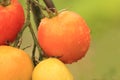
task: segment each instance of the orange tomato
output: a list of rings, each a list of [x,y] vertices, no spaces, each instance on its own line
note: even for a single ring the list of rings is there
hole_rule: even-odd
[[[13,47],[7,46],[0,46],[0,80],[31,80],[32,73],[33,69],[33,64],[31,58],[23,51],[19,49]]]
[[[83,18],[82,18],[77,14],[75,12],[69,11],[63,11],[56,16],[52,18],[46,18],[42,19],[42,20],[39,26],[38,31],[38,40],[40,45],[43,50],[45,55],[49,57],[53,56],[55,57],[59,57],[59,59],[65,63],[71,63],[76,61],[82,58],[86,53],[89,47],[90,43],[90,30]]]

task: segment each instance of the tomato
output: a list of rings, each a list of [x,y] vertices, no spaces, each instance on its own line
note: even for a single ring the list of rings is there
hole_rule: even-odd
[[[52,18],[46,18],[42,19],[42,20],[39,26],[38,31],[38,40],[40,45],[43,50],[44,54],[49,57],[57,57],[62,61],[65,63],[71,63],[76,61],[80,59],[85,55],[88,50],[90,43],[90,30],[86,23],[82,17],[76,13],[71,11],[63,11],[56,16]]]
[[[66,66],[64,65],[66,64],[64,64],[59,60],[55,58],[50,58],[46,59],[42,61],[34,68],[32,76],[32,80],[74,80],[73,76]]]
[[[31,59],[29,55],[22,50],[12,47],[8,46],[0,46],[0,80],[31,80],[31,77],[33,70],[34,67]]]
[[[8,6],[4,6],[0,5],[0,45],[7,44],[7,42],[13,42],[15,39],[17,35],[23,26],[25,20],[24,16],[24,12],[23,8],[20,3],[16,0],[11,0],[11,2]]]

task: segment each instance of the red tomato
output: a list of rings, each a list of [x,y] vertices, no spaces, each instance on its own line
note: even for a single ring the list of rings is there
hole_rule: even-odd
[[[77,14],[73,12],[69,11],[64,11],[62,12],[56,16],[52,18],[46,18],[42,19],[42,20],[39,26],[38,33],[38,40],[40,45],[43,50],[45,55],[49,57],[55,56],[53,57],[59,57],[59,59],[65,63],[71,63],[76,61],[82,58],[86,53],[89,47],[90,43],[90,30],[84,20]]]
[[[24,15],[23,7],[21,5],[17,0],[11,0],[11,2],[8,6],[4,6],[0,5],[0,45],[6,44],[7,41],[12,42],[14,41],[18,33],[21,29],[23,25],[25,20]]]

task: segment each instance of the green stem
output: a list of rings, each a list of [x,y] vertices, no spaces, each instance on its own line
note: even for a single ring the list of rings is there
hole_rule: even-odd
[[[46,10],[46,7],[42,5],[37,1],[33,0],[30,1],[35,4],[35,5],[39,7],[40,10],[41,8],[41,12],[43,10]],[[43,12],[42,15],[44,16]]]
[[[32,59],[35,67],[38,63],[36,60],[35,55],[36,48],[36,44],[34,44],[32,52]]]
[[[40,61],[44,59],[43,58],[41,51],[43,50],[41,49],[37,39],[33,29],[31,24],[30,22],[29,27],[30,31],[32,35],[34,42],[38,49],[39,53],[39,59]]]
[[[50,18],[57,15],[58,14],[56,9],[55,8],[55,7],[52,1],[50,2],[49,0],[49,4],[47,1],[46,3],[47,7],[46,7],[42,5],[37,1],[33,0],[30,1],[35,4],[37,6],[38,6],[41,11],[42,18],[45,17],[45,16],[42,11],[43,10],[45,10],[48,14],[49,19]],[[49,9],[48,7],[49,5]],[[50,5],[51,5],[51,6],[50,7]]]
[[[52,0],[43,0],[46,5],[52,12],[56,12],[56,9],[54,4]]]
[[[35,4],[38,3],[39,4],[38,0],[34,1],[36,0],[31,0],[31,7],[34,19],[34,21],[36,25],[37,29],[41,20],[44,16],[44,15],[40,7],[37,5]]]
[[[37,62],[36,64],[35,53],[36,48],[37,46],[39,53],[39,57],[41,61],[43,58],[41,51],[41,49],[37,39],[33,28],[30,21],[30,9],[31,5],[29,4],[33,4],[31,2],[31,0],[27,0],[27,22],[29,22],[28,26],[29,28],[34,41],[34,44],[32,54],[32,59],[35,66],[36,66]],[[36,24],[38,25],[38,21]],[[38,20],[37,18],[35,21]],[[40,19],[39,18],[39,20],[40,20]]]
[[[20,48],[20,44],[19,44],[24,31],[26,28],[28,24],[28,22],[26,22],[23,27],[22,29],[17,36],[16,40],[14,41],[13,46],[14,47]]]
[[[48,14],[51,14],[53,12],[50,10],[46,7],[45,7],[38,2],[39,1],[31,0],[32,4],[33,2],[38,8],[39,6],[39,8],[41,11],[40,15],[41,14],[42,15],[41,19],[45,17],[45,16],[42,11],[43,10],[47,11]],[[33,14],[34,16],[34,12],[33,10]],[[36,14],[35,15],[36,17]]]
[[[51,18],[58,15],[58,13],[52,0],[43,0],[47,7],[46,10],[49,16],[49,18]]]
[[[36,0],[31,0],[31,9],[33,14],[34,20],[36,27],[37,30],[39,25],[39,24],[41,20],[42,17],[43,19],[43,14],[41,9],[35,4],[38,3],[39,3],[38,0],[34,1]],[[37,62],[35,59],[35,57],[36,47],[37,47],[35,43],[34,44],[32,52],[32,59],[35,66],[36,66]],[[35,3],[35,2],[36,2],[37,3]]]

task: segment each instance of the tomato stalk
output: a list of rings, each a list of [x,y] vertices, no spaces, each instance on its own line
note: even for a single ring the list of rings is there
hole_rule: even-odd
[[[11,2],[10,1],[12,0],[0,0],[0,4],[3,6],[8,6]]]
[[[34,20],[36,26],[36,30],[37,29],[41,20],[44,16],[44,15],[41,9],[37,4],[36,6],[36,3],[39,4],[39,1],[38,0],[34,1],[36,0],[31,0],[31,9],[33,14]],[[32,58],[35,66],[37,63],[37,61],[35,59],[35,54],[37,46],[34,42],[32,53]],[[41,56],[40,59],[41,61]]]
[[[58,15],[58,13],[54,4],[52,0],[43,0],[46,5],[48,9],[47,10],[50,18],[54,16]]]
[[[36,0],[31,0],[31,9],[34,17],[34,21],[36,25],[36,27],[38,27],[41,20],[44,16],[44,15],[41,9],[37,4],[36,6],[36,2],[38,4],[40,4],[38,0],[34,1]]]
[[[29,28],[34,41],[34,45],[32,55],[32,59],[35,66],[36,66],[38,62],[37,62],[35,56],[35,52],[37,46],[39,53],[39,60],[38,61],[40,60],[40,62],[43,58],[41,51],[42,53],[42,51],[39,44],[35,34],[34,30],[30,21],[30,5],[31,3],[32,5],[31,0],[27,0],[27,20],[28,22],[26,23],[30,23],[28,25]],[[35,21],[36,25],[40,25],[36,22]],[[40,17],[39,20],[41,19]],[[33,11],[33,13],[34,13],[34,12]],[[35,17],[34,16],[34,18],[35,18]]]
[[[56,9],[54,4],[52,0],[43,0],[48,8],[53,12],[56,12]]]

